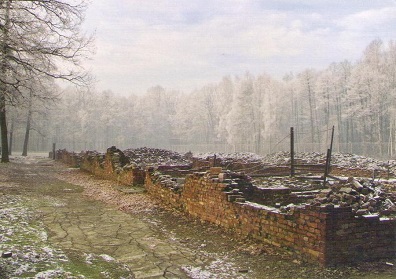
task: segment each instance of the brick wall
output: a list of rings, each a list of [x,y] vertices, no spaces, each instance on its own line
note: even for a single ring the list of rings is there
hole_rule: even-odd
[[[167,207],[173,208],[181,210],[184,210],[184,205],[181,199],[182,190],[171,186],[175,185],[172,181],[164,180],[160,180],[160,178],[154,174],[154,170],[152,168],[148,168],[146,174],[145,184],[144,185],[148,193],[149,194],[161,201],[161,203]]]
[[[325,238],[327,213],[319,213],[315,210],[302,208],[296,209],[291,213],[285,214],[272,207],[269,207],[250,202],[229,202],[227,196],[232,194],[232,192],[226,192],[227,185],[216,181],[209,173],[195,173],[187,178],[183,190],[181,202],[185,204],[185,210],[193,216],[221,226],[242,236],[248,236],[271,244],[280,247],[287,248],[299,254],[306,259],[325,263],[325,247],[323,239]]]
[[[81,158],[79,155],[73,152],[69,152],[65,150],[57,150],[56,152],[55,159],[61,161],[68,165],[72,167],[78,167],[80,166]],[[52,154],[50,154],[51,159],[52,158]]]
[[[235,192],[229,191],[229,185],[220,182],[216,175],[210,172],[197,172],[187,176],[182,192],[175,193],[163,183],[156,183],[149,176],[145,183],[149,193],[158,198],[166,205],[183,210],[192,216],[218,225],[242,237],[250,237],[279,247],[286,248],[305,260],[317,262],[323,265],[331,265],[350,262],[390,257],[394,257],[396,250],[396,220],[381,219],[377,216],[365,216],[355,217],[350,208],[342,208],[330,206],[315,207],[307,205],[298,207],[293,207],[289,212],[285,213],[275,208],[251,202],[232,202],[229,196],[234,196]],[[241,191],[236,195],[241,195]]]
[[[143,185],[145,177],[145,170],[135,167],[124,158],[122,152],[113,147],[110,147],[105,154],[91,151],[88,151],[77,154],[63,150],[58,150],[56,154],[56,159],[74,167],[78,167],[82,170],[89,172],[99,177],[106,179],[113,180],[125,185]]]
[[[396,252],[396,221],[388,218],[380,218],[376,215],[354,216],[350,208],[336,208],[332,210],[327,223],[327,250],[328,260],[331,264],[331,259],[336,258],[337,262],[350,262],[351,260],[360,261],[394,257]]]

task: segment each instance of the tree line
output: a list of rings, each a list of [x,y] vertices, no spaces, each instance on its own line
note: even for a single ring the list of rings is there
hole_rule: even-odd
[[[289,73],[282,79],[276,79],[265,73],[255,76],[247,72],[241,76],[225,76],[219,82],[206,85],[189,93],[176,91],[158,86],[150,88],[144,94],[125,97],[113,94],[110,90],[101,92],[68,89],[63,91],[59,102],[51,108],[36,104],[34,110],[14,107],[9,123],[14,134],[19,133],[26,127],[26,119],[30,119],[31,127],[38,133],[32,146],[48,148],[52,142],[56,142],[58,147],[77,151],[90,149],[103,150],[112,145],[123,148],[144,146],[175,149],[181,151],[221,152],[226,151],[247,151],[262,154],[283,150],[288,151],[288,135],[290,127],[294,127],[296,134],[297,151],[326,151],[332,126],[335,125],[335,151],[389,157],[395,153],[396,105],[396,43],[392,41],[385,43],[377,38],[368,45],[357,62],[345,61],[334,63],[321,70],[307,69],[299,73]]]

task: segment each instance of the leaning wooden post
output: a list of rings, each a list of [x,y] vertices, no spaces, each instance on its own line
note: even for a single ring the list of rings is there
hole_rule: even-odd
[[[323,186],[324,188],[326,185],[326,180],[329,173],[330,165],[331,150],[329,149],[327,149],[326,163],[325,165]]]
[[[331,139],[329,152],[328,157],[326,160],[327,176],[330,172],[330,169],[332,153],[334,137],[334,127],[333,125],[332,130]],[[328,159],[328,163],[327,161]]]
[[[294,129],[292,126],[290,129],[290,175],[293,177],[295,174],[294,154]]]
[[[334,136],[334,132],[335,128],[333,124],[332,129],[331,139],[330,146],[330,155],[331,155],[333,147]]]
[[[56,152],[55,154],[56,150],[56,143],[53,143],[52,148],[52,159],[55,160],[56,158]]]

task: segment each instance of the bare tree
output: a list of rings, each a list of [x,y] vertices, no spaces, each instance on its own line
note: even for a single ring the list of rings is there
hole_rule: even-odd
[[[35,125],[35,120],[36,116],[41,115],[46,115],[46,113],[49,109],[46,104],[53,104],[47,101],[53,99],[55,100],[55,96],[49,88],[57,88],[53,83],[49,83],[48,87],[36,87],[32,86],[26,93],[26,97],[24,97],[25,103],[24,101],[23,107],[26,112],[25,129],[25,134],[23,144],[22,156],[27,156],[30,137],[30,132],[33,130],[40,134],[40,135],[44,136],[37,125]],[[43,92],[43,97],[35,97],[34,91]],[[45,91],[48,94],[44,95]]]
[[[1,162],[9,162],[8,151],[6,116],[6,107],[10,99],[17,99],[15,95],[22,96],[23,91],[30,88],[32,82],[43,78],[60,79],[69,81],[79,85],[83,84],[88,80],[88,76],[82,68],[80,62],[89,55],[92,37],[88,37],[81,33],[80,27],[83,20],[86,7],[85,0],[58,1],[54,0],[50,1],[42,0],[35,1],[29,0],[2,0],[0,4],[0,122],[2,141],[2,155]],[[38,92],[32,91],[33,97],[42,97]]]

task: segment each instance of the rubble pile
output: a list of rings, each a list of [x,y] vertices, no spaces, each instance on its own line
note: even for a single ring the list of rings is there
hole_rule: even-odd
[[[193,157],[193,164],[194,168],[199,168],[204,166],[209,167],[216,166],[220,166],[225,169],[230,170],[235,172],[239,172],[252,174],[256,174],[266,172],[267,167],[262,161],[262,157],[253,153],[249,153],[238,152],[234,153],[209,153],[199,154]]]
[[[263,157],[262,158],[262,162],[267,165],[274,165],[278,166],[289,165],[290,163],[290,152],[281,151],[283,152],[279,152],[266,155]]]
[[[351,154],[337,153],[333,153],[331,159],[331,165],[336,166],[341,168],[352,169],[361,169],[373,171],[389,171],[391,175],[396,175],[396,160],[383,161],[363,156]],[[295,154],[295,160],[301,163],[306,164],[321,164],[325,163],[326,158],[326,154],[322,153],[314,152],[301,152]],[[279,152],[271,154],[262,157],[262,162],[267,165],[278,165],[278,166],[290,164],[290,152]]]
[[[249,163],[258,162],[262,160],[262,157],[254,153],[244,152],[237,152],[233,153],[204,153],[194,154],[194,157],[201,159],[206,159],[204,158],[216,156],[217,159],[221,159],[224,162],[235,161],[239,161]]]
[[[127,149],[123,152],[125,156],[129,158],[129,160],[135,164],[140,167],[144,167],[150,165],[170,165],[168,166],[177,165],[188,165],[192,163],[188,154],[181,154],[177,152],[168,150],[152,148],[143,147],[141,148],[131,149]]]
[[[396,215],[396,192],[389,191],[394,187],[391,183],[383,181],[374,181],[366,179],[357,180],[349,177],[347,181],[340,181],[333,184],[330,188],[321,190],[315,199],[310,204],[315,206],[334,205],[342,207],[351,207],[353,212],[357,215],[377,214],[383,216]]]
[[[77,155],[79,159],[79,161],[81,161],[85,160],[89,162],[94,162],[94,161],[98,162],[101,167],[104,168],[105,162],[105,153],[101,153],[96,151],[84,151],[86,152],[81,152],[81,153]]]
[[[373,171],[389,171],[392,176],[396,174],[396,160],[383,161],[358,155],[337,153],[332,156],[332,164],[336,165],[340,167],[352,169],[365,169]]]
[[[203,159],[214,156],[222,161],[222,165],[225,166],[228,164],[238,162],[248,164],[255,164],[260,163],[264,166],[290,166],[290,152],[284,152],[279,152],[262,156],[252,153],[204,153],[195,155],[194,157]],[[348,154],[332,153],[331,164],[342,168],[357,169],[388,171],[392,174],[396,174],[396,160],[383,161],[358,155]],[[295,154],[295,161],[302,164],[324,164],[326,160],[326,154],[317,152],[299,152]]]
[[[154,183],[159,182],[163,187],[168,188],[175,192],[177,192],[182,189],[185,181],[185,178],[176,178],[169,175],[162,174],[162,173],[157,171],[153,173],[152,178],[152,179]]]
[[[114,166],[121,168],[129,164],[130,162],[130,161],[121,150],[118,149],[114,146],[111,147],[107,149],[107,155],[108,153],[111,157],[111,160]]]
[[[234,169],[239,169],[248,173],[253,173],[263,171],[265,172],[267,168],[272,166],[281,167],[290,165],[290,152],[279,152],[263,156],[247,152],[237,152],[235,153],[204,153],[194,154],[194,159],[203,160],[215,157],[221,167]],[[133,164],[139,167],[154,166],[171,166],[192,165],[192,156],[191,152],[183,154],[174,151],[144,147],[133,149],[126,149],[123,153],[128,160]],[[393,176],[396,175],[396,160],[382,161],[358,155],[349,154],[333,153],[331,161],[331,165],[337,167],[350,170],[358,170],[379,171],[386,172]],[[298,164],[324,164],[326,159],[326,154],[317,152],[301,152],[295,154],[295,159]],[[92,151],[89,155],[93,158],[104,157],[104,154]],[[122,163],[126,163],[124,158],[120,158]],[[115,153],[120,150],[111,150]],[[245,171],[244,166],[248,167]]]
[[[273,176],[271,177],[255,178],[254,183],[259,187],[272,188],[276,188],[287,187],[293,190],[296,189],[305,189],[305,190],[318,188],[320,185],[319,183],[324,184],[322,183],[324,182],[311,179],[312,180],[305,179],[301,179],[294,177],[281,177]]]

